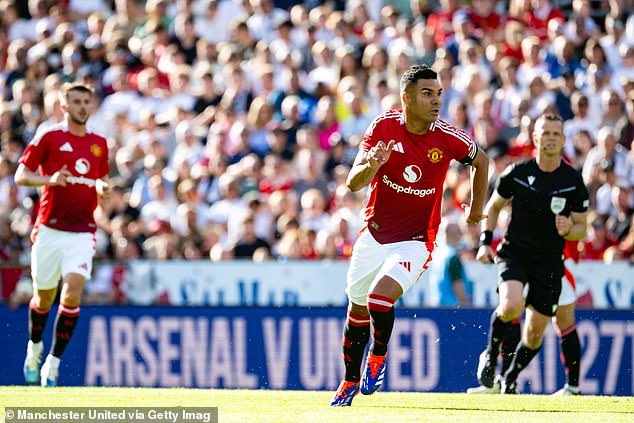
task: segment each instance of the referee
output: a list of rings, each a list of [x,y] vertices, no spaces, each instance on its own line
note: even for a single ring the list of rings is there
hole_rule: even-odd
[[[480,247],[477,256],[478,260],[484,263],[491,263],[494,259],[494,253],[491,247],[492,235],[496,227],[500,211],[512,201],[512,213],[507,232],[497,254],[499,280],[498,284],[499,304],[492,315],[487,348],[480,357],[477,376],[482,386],[493,387],[499,348],[513,319],[518,318],[526,308],[525,323],[521,341],[517,348],[511,365],[503,377],[501,391],[506,394],[516,394],[516,382],[518,375],[539,351],[546,327],[556,312],[564,275],[563,254],[565,240],[580,240],[586,236],[586,216],[589,203],[589,195],[580,174],[562,159],[561,153],[564,142],[562,118],[553,114],[542,114],[536,121],[532,138],[537,148],[537,157],[508,167],[500,177],[496,189],[486,207],[488,219],[484,221]],[[523,293],[526,285],[528,290],[525,299]]]

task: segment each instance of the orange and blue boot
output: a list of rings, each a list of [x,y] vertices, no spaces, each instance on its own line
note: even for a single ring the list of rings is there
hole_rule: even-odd
[[[352,382],[343,380],[340,385],[334,397],[330,404],[330,405],[334,407],[343,406],[351,406],[352,401],[354,397],[359,391],[359,382]]]
[[[368,353],[365,370],[362,376],[362,378],[360,390],[362,394],[367,395],[373,394],[376,391],[381,387],[384,381],[386,366],[386,359],[387,355],[381,356],[377,356],[371,353]]]

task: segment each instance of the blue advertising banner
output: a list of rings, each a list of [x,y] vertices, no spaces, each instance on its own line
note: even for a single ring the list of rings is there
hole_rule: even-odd
[[[83,307],[76,333],[62,360],[59,385],[92,386],[123,386],[335,390],[343,375],[341,340],[345,308],[218,308],[174,307]],[[397,319],[390,344],[385,390],[459,392],[475,385],[475,371],[479,354],[485,346],[490,310],[397,309]],[[634,325],[631,311],[606,311],[578,311],[577,327],[582,343],[581,388],[585,394],[614,395],[633,395]],[[12,311],[0,306],[0,349],[3,361],[0,367],[0,385],[24,384],[21,373],[27,339],[27,308]],[[551,393],[564,384],[564,373],[559,360],[559,341],[553,330],[549,329],[539,356],[522,373],[518,382],[521,393]],[[50,318],[44,340],[49,348],[54,318]]]

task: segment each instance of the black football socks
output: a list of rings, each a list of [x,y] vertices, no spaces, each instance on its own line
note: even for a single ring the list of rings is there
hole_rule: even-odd
[[[79,306],[71,307],[60,304],[55,324],[55,336],[53,340],[53,344],[51,348],[52,354],[55,357],[60,358],[67,346],[74,332],[79,316],[80,308]]]
[[[375,294],[368,294],[368,308],[372,322],[372,327],[373,341],[371,351],[372,355],[383,356],[387,354],[387,347],[393,328],[395,317],[394,307],[394,302],[391,298]]]
[[[360,381],[361,368],[364,352],[370,337],[370,320],[369,316],[361,316],[349,311],[344,329],[343,338],[343,353],[345,368],[345,381],[358,382]]]

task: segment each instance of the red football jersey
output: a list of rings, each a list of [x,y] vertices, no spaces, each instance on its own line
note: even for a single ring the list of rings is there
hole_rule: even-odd
[[[95,232],[96,226],[93,213],[97,205],[96,180],[108,175],[109,171],[107,143],[104,138],[89,131],[82,137],[71,134],[65,122],[37,133],[25,150],[19,161],[35,173],[39,169],[40,174],[46,176],[51,175],[60,170],[65,165],[72,176],[67,178],[66,187],[44,185],[34,231],[42,224],[60,230],[74,232]]]
[[[464,131],[442,120],[434,122],[427,133],[422,135],[413,134],[407,130],[402,110],[387,111],[376,118],[368,128],[361,145],[363,151],[368,151],[381,140],[387,145],[391,139],[395,141],[389,160],[380,168],[370,185],[370,192],[362,230],[368,228],[376,240],[382,244],[407,240],[434,241],[440,221],[443,186],[447,171],[451,160],[474,159],[477,152],[477,146]]]

